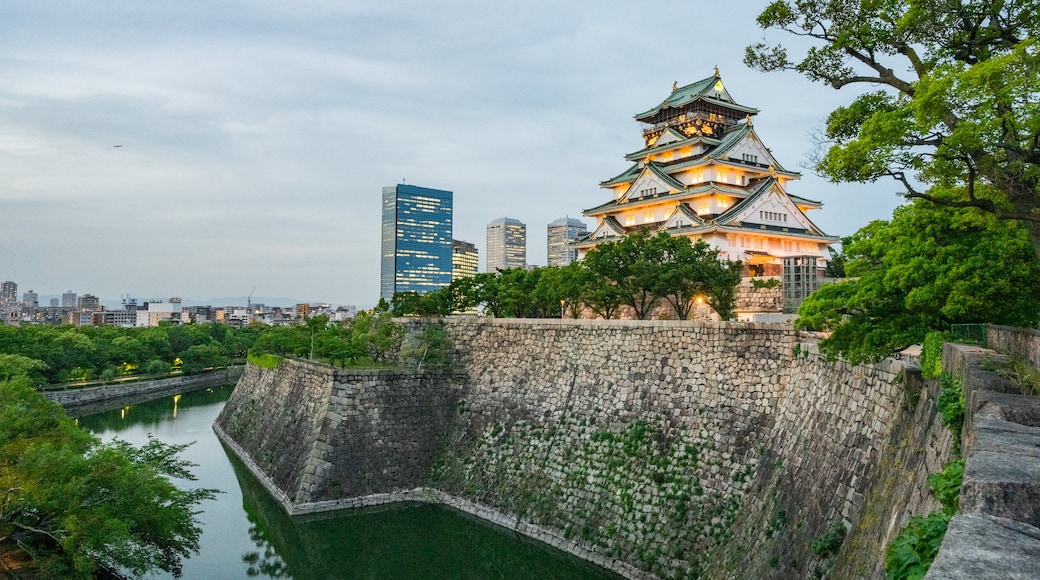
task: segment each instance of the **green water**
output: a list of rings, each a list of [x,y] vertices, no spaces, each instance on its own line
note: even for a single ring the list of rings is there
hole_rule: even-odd
[[[242,465],[225,451],[210,427],[231,393],[230,386],[171,397],[80,418],[79,423],[105,440],[115,437],[135,443],[145,443],[149,434],[169,443],[196,442],[183,455],[199,466],[194,470],[199,480],[183,484],[223,490],[216,500],[203,503],[201,517],[204,527],[200,553],[184,563],[184,579],[288,578],[305,579],[603,579],[617,576],[552,548],[448,508],[429,505],[405,505],[340,512],[319,517],[289,518]]]

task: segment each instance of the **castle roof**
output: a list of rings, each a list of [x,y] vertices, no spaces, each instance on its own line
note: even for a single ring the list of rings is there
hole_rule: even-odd
[[[718,72],[714,75],[687,85],[673,88],[671,94],[660,104],[644,112],[635,115],[636,120],[649,123],[652,118],[663,110],[669,108],[679,108],[701,100],[707,103],[719,105],[747,114],[753,115],[759,113],[758,109],[738,104],[734,101],[722,83]]]

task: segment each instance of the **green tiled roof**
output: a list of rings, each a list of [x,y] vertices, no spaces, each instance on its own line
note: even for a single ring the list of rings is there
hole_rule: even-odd
[[[634,180],[642,172],[637,163],[633,165],[620,174],[614,177],[600,183],[601,186],[608,186]]]
[[[677,108],[700,99],[719,104],[750,114],[757,114],[758,110],[753,108],[740,105],[730,100],[717,99],[713,89],[715,84],[720,78],[714,75],[685,86],[676,88],[661,104],[647,111],[635,115],[636,119],[641,121],[652,117],[665,108]]]
[[[626,160],[634,161],[639,159],[650,153],[660,150],[665,150],[683,146],[695,142],[701,142],[711,146],[717,146],[721,141],[717,139],[699,134],[688,137],[684,135],[681,141],[674,141],[663,144],[651,146],[629,154],[625,156]],[[679,133],[671,128],[668,129],[674,132]]]

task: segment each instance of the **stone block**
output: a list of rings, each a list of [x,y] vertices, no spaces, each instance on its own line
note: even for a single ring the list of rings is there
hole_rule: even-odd
[[[959,514],[951,520],[941,548],[926,577],[931,580],[1035,580],[1040,574],[1040,529],[1017,521],[981,514]]]

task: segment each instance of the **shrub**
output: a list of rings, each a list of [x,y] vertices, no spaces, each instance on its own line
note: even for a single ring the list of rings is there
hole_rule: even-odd
[[[943,332],[929,332],[925,337],[922,347],[921,359],[922,375],[926,378],[932,379],[939,378],[942,372],[942,351],[943,345],[949,338],[949,333]]]
[[[834,521],[827,531],[818,537],[811,543],[810,547],[814,554],[822,558],[826,558],[835,554],[841,546],[846,535],[847,531],[844,525],[841,521]]]
[[[946,512],[952,515],[957,512],[961,486],[963,479],[965,464],[965,460],[962,458],[949,462],[940,472],[929,475],[928,480],[929,487]]]
[[[944,537],[951,515],[943,510],[937,510],[925,517],[913,517],[899,535],[891,541],[886,550],[886,576],[888,580],[916,579],[924,577],[936,555]]]

